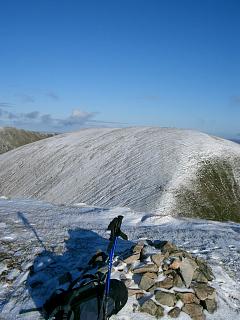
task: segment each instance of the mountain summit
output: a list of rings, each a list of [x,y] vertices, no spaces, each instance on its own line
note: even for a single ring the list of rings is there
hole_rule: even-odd
[[[192,130],[187,130],[151,127],[134,127],[132,128],[98,128],[84,129],[77,132],[62,134],[15,149],[0,156],[0,194],[7,196],[37,198],[59,204],[75,204],[80,202],[103,207],[125,206],[138,211],[145,211],[155,214],[206,218],[220,221],[227,220],[240,221],[240,146],[232,142]]]

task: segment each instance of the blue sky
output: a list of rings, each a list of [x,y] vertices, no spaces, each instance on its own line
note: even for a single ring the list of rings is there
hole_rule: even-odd
[[[28,129],[50,131],[72,131],[84,126],[134,126],[139,125],[190,128],[228,137],[236,137],[240,132],[239,122],[240,112],[240,0],[122,0],[100,1],[46,0],[26,1],[0,0],[0,126],[12,125]]]

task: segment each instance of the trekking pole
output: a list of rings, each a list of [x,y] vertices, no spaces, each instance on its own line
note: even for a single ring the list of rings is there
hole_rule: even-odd
[[[123,216],[120,215],[112,220],[109,225],[107,229],[111,231],[111,234],[109,239],[110,241],[107,251],[109,254],[108,270],[107,275],[104,293],[102,304],[99,317],[100,315],[104,316],[101,318],[97,318],[100,320],[107,320],[108,314],[108,304],[110,288],[111,274],[113,259],[118,237],[120,236],[122,238],[126,240],[128,239],[127,235],[122,232],[120,228],[122,223]]]

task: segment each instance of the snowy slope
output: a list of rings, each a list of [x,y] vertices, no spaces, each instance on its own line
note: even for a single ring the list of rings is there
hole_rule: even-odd
[[[108,128],[96,129],[84,129],[77,132],[60,135],[28,145],[22,147],[0,156],[0,194],[15,197],[28,197],[40,199],[59,204],[72,204],[79,202],[100,206],[126,206],[139,211],[145,211],[168,215],[174,215],[181,214],[187,216],[194,215],[214,219],[240,221],[240,146],[235,143],[195,131],[178,129],[137,127],[117,129]]]
[[[9,320],[21,319],[26,320],[40,319],[39,313],[35,312],[19,315],[19,310],[39,307],[59,284],[58,278],[68,271],[75,277],[80,273],[78,268],[86,265],[90,256],[95,253],[98,248],[105,250],[108,243],[105,230],[110,220],[118,214],[123,214],[125,217],[123,221],[123,231],[129,235],[130,241],[119,241],[118,252],[129,246],[134,240],[144,237],[151,239],[169,240],[199,256],[205,258],[213,269],[216,278],[213,283],[218,293],[218,310],[212,315],[206,313],[207,320],[236,320],[240,318],[240,224],[234,223],[224,223],[190,219],[178,219],[171,217],[148,217],[141,213],[135,213],[126,208],[116,208],[110,209],[98,208],[57,206],[39,201],[26,200],[12,201],[1,199],[0,204],[0,273],[4,272],[0,282],[0,319]],[[154,318],[145,314],[132,313],[134,300],[130,298],[127,304],[113,320],[150,320]],[[190,318],[182,313],[179,320],[189,320]],[[35,272],[32,276],[30,272],[33,262]]]

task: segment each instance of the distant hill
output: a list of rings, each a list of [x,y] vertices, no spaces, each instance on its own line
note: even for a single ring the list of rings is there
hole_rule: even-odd
[[[133,128],[98,128],[84,129],[77,132],[62,134],[28,145],[19,148],[10,152],[0,155],[0,195],[19,197],[37,198],[59,204],[66,204],[85,203],[92,205],[105,207],[124,206],[139,211],[162,215],[197,217],[218,220],[232,220],[240,222],[240,145],[220,138],[211,136],[198,131],[151,127],[135,127]]]
[[[240,144],[240,139],[229,139],[232,141],[236,143]]]
[[[42,133],[38,132],[28,131],[11,127],[3,127],[5,128],[0,128],[0,154],[4,153],[11,150],[23,145],[43,139],[53,136],[53,134]]]

